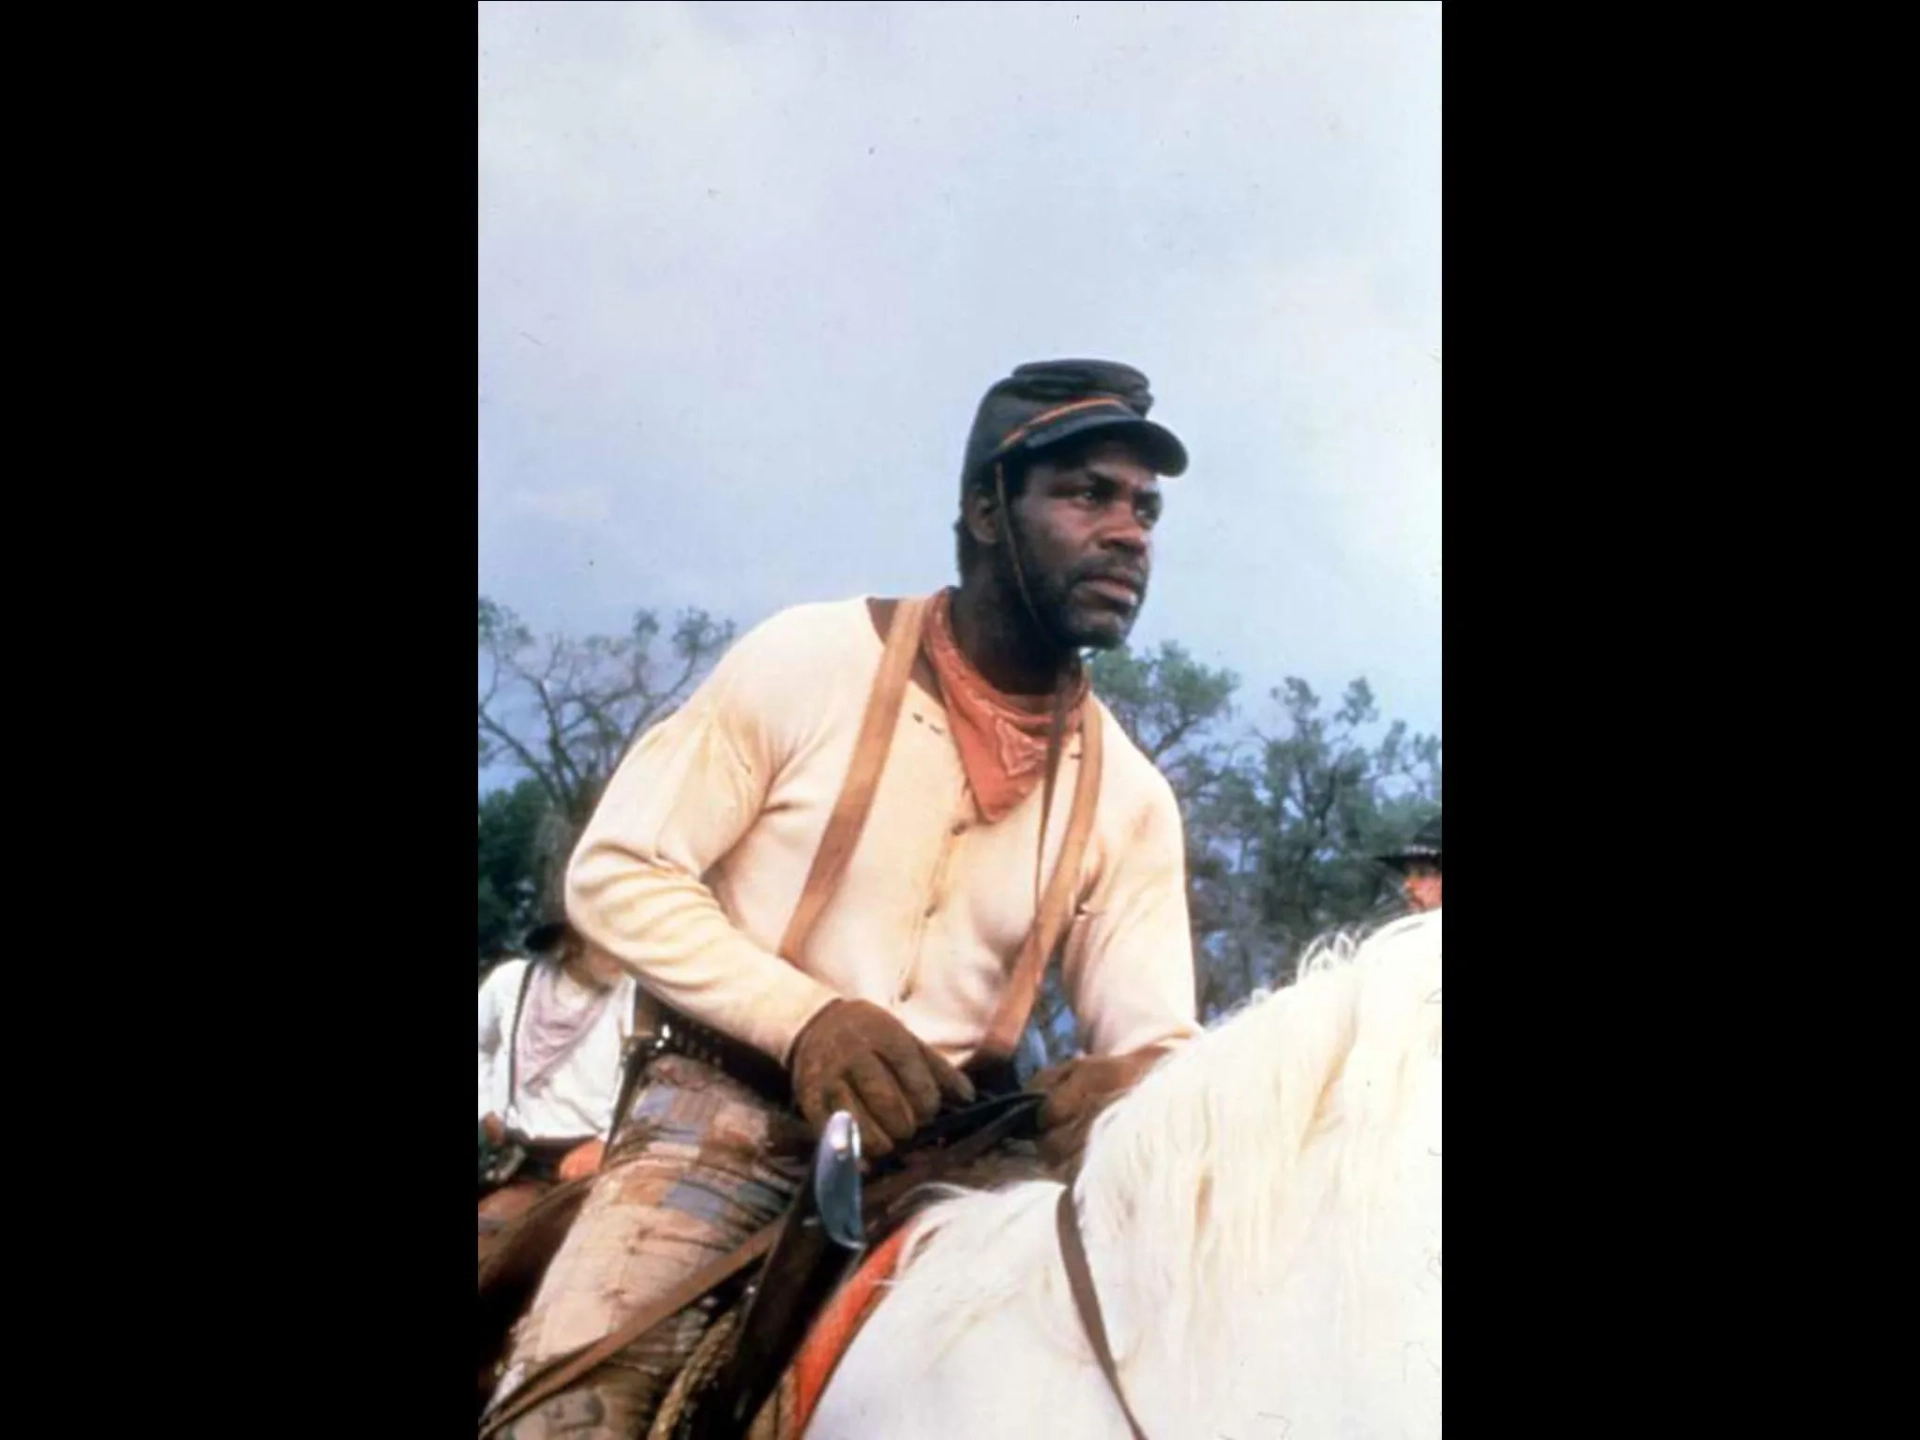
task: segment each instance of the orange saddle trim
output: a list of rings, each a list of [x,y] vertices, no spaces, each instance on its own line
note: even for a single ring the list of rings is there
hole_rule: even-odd
[[[836,1368],[881,1297],[881,1287],[893,1277],[901,1253],[913,1227],[902,1226],[867,1256],[848,1280],[835,1293],[810,1330],[792,1367],[794,1407],[789,1435],[802,1436]]]

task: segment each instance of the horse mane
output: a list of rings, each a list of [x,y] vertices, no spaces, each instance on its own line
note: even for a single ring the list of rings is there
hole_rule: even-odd
[[[1278,1287],[1302,1241],[1330,1205],[1363,1217],[1390,1182],[1403,1107],[1440,1043],[1441,920],[1436,910],[1367,932],[1331,934],[1310,947],[1291,986],[1250,999],[1231,1015],[1166,1058],[1094,1123],[1075,1195],[1104,1294],[1134,1318],[1120,1360],[1144,1344],[1220,1344],[1218,1297]],[[1063,1304],[1065,1295],[1050,1218],[1060,1185],[1040,1180],[943,1201],[925,1213],[903,1255],[896,1286],[944,1312],[949,1339],[991,1309],[1005,1303]]]

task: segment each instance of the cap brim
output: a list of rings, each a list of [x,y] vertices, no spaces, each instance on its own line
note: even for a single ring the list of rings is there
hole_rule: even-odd
[[[1188,467],[1188,456],[1182,443],[1168,428],[1149,420],[1096,411],[1063,417],[1059,422],[1024,437],[1019,447],[1037,454],[1070,438],[1098,430],[1111,431],[1114,439],[1134,444],[1156,474],[1171,477],[1182,475]]]

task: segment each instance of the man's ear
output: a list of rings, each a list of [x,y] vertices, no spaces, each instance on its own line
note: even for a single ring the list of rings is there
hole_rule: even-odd
[[[975,485],[968,488],[963,503],[963,520],[969,533],[980,546],[989,547],[997,545],[1002,523],[1002,515],[997,495],[991,485]]]

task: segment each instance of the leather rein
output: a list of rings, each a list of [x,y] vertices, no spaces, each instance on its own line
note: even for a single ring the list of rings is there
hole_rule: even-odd
[[[1056,1212],[1056,1228],[1062,1257],[1076,1311],[1095,1358],[1126,1420],[1132,1440],[1146,1440],[1145,1434],[1129,1404],[1121,1384],[1115,1359],[1108,1339],[1078,1221],[1072,1184],[1063,1186]]]

